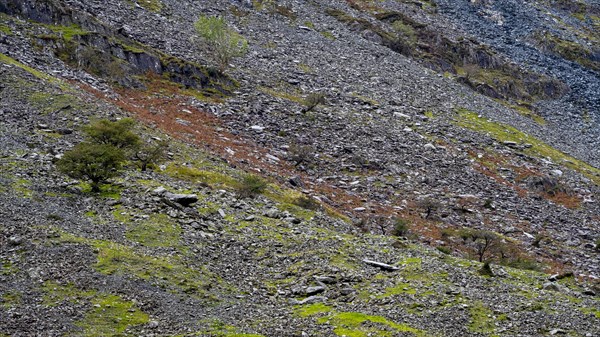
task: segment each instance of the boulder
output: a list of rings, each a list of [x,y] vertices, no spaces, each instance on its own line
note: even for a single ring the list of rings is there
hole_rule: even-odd
[[[169,200],[179,204],[183,206],[187,207],[194,203],[198,201],[198,198],[196,194],[181,194],[165,193],[164,196]]]

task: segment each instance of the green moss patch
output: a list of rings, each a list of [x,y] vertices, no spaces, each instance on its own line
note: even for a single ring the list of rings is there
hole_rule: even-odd
[[[18,272],[18,268],[10,261],[6,260],[4,260],[0,258],[0,276],[12,275]],[[1,226],[0,230],[2,230]]]
[[[278,98],[280,98],[293,102],[303,105],[305,103],[305,99],[300,95],[302,94],[295,93],[291,93],[280,91],[274,89],[263,87],[259,87],[259,90],[271,96]]]
[[[44,283],[42,287],[44,293],[43,300],[44,305],[51,306],[57,306],[66,301],[73,303],[87,303],[91,309],[87,311],[83,318],[74,324],[83,330],[80,335],[85,336],[110,336],[121,335],[130,327],[147,323],[149,319],[149,316],[134,306],[133,302],[124,300],[118,296],[109,294],[100,293],[94,290],[82,290],[70,284],[64,285],[49,281]]]
[[[100,189],[99,196],[105,198],[117,200],[121,198],[122,188],[118,186],[110,184],[100,184]],[[77,185],[83,193],[89,194],[93,193],[91,185],[87,182],[82,182]]]
[[[176,247],[180,246],[179,240],[182,232],[181,227],[176,224],[171,218],[164,214],[154,214],[146,221],[128,225],[128,229],[126,235],[127,239],[145,246],[152,247]]]
[[[586,46],[585,44],[567,40],[561,38],[548,32],[538,33],[533,35],[533,38],[536,42],[539,49],[558,55],[568,60],[578,63],[583,66],[595,70],[600,70],[600,62],[597,61],[593,55],[599,51]]]
[[[471,321],[469,325],[469,331],[476,333],[490,334],[494,332],[495,328],[494,320],[492,311],[488,308],[484,306],[481,302],[476,302],[470,309]]]
[[[68,94],[56,94],[45,92],[36,92],[31,94],[28,98],[28,102],[35,108],[40,110],[44,114],[46,114],[63,110],[68,110],[79,107],[79,100],[75,96]]]
[[[16,290],[11,290],[7,292],[0,295],[0,307],[7,309],[15,307],[21,304],[22,300],[22,293]]]
[[[377,297],[380,298],[385,298],[404,294],[408,294],[412,295],[416,294],[416,289],[412,288],[409,283],[405,283],[401,282],[391,287],[386,288],[385,293]]]
[[[70,42],[73,38],[77,36],[81,36],[89,34],[89,32],[85,30],[74,24],[69,26],[51,25],[43,25],[55,33],[59,34],[65,41]]]
[[[26,198],[30,198],[33,196],[33,192],[30,188],[32,183],[28,180],[24,179],[19,179],[17,180],[11,184],[12,189],[16,192],[15,193],[21,197]]]
[[[332,312],[333,308],[324,304],[320,303],[315,303],[317,304],[313,304],[304,306],[300,306],[296,308],[296,313],[301,317],[306,317],[313,316],[319,314]]]
[[[479,117],[477,113],[462,108],[457,110],[459,117],[456,121],[458,125],[478,132],[485,133],[496,140],[501,142],[510,141],[522,144],[530,144],[522,151],[528,154],[540,158],[549,158],[556,163],[577,171],[583,174],[597,184],[600,184],[600,169],[594,167],[584,162],[566,154],[556,149],[536,138],[522,132],[511,126],[502,123],[494,122],[483,117]]]
[[[379,336],[392,336],[396,333],[401,332],[407,332],[412,333],[417,336],[422,336],[426,335],[423,331],[413,328],[405,324],[399,324],[391,321],[381,316],[377,316],[354,312],[343,312],[339,313],[333,313],[325,317],[318,319],[317,322],[321,324],[331,324],[334,328],[334,333],[338,336],[356,337]]]
[[[113,295],[101,295],[94,298],[92,301],[94,309],[86,314],[84,318],[75,324],[84,329],[84,336],[105,336],[122,334],[128,327],[147,323],[149,319],[148,315],[133,306],[132,302],[122,300],[120,297]]]
[[[4,34],[5,35],[12,35],[12,29],[8,26],[4,24],[0,24],[0,33]]]
[[[162,2],[159,0],[137,0],[136,2],[142,7],[149,11],[156,12],[160,12],[163,6]]]
[[[234,187],[237,185],[237,181],[232,177],[222,173],[211,171],[203,170],[191,167],[175,164],[171,164],[166,168],[166,173],[175,178],[189,181],[197,183],[205,183],[214,186],[219,186]]]
[[[22,69],[28,72],[37,78],[45,80],[51,83],[59,83],[64,84],[56,78],[44,73],[34,69],[22,63],[15,60],[4,54],[0,53],[0,63],[11,65]]]
[[[222,280],[216,275],[203,268],[194,268],[186,266],[178,256],[158,257],[142,254],[127,246],[110,241],[87,239],[67,234],[62,234],[61,239],[68,242],[87,244],[95,248],[98,258],[95,269],[101,273],[109,275],[116,274],[140,278],[169,291],[185,293],[200,299],[214,301],[217,299],[208,291],[214,287],[223,285]]]

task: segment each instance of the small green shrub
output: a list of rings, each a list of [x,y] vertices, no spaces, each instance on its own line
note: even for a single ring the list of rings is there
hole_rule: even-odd
[[[236,191],[239,197],[244,198],[252,198],[262,193],[266,190],[267,186],[267,182],[261,178],[257,176],[248,174],[244,177],[237,187]]]
[[[56,163],[59,170],[73,178],[89,180],[93,192],[100,192],[100,183],[104,182],[108,179],[118,175],[120,167],[125,160],[125,156],[122,150],[110,144],[96,144],[84,142],[77,145],[72,149],[64,154],[64,156]]]
[[[436,249],[441,252],[445,254],[450,255],[451,253],[451,249],[447,247],[443,246],[437,246]]]
[[[83,128],[90,142],[98,144],[105,144],[113,146],[120,149],[133,149],[139,146],[141,143],[140,137],[132,131],[135,121],[130,118],[124,118],[117,121],[111,121],[104,119],[95,121]]]
[[[247,52],[248,46],[247,40],[228,26],[224,18],[211,16],[200,16],[194,25],[197,35],[201,38],[196,42],[199,48],[207,51],[212,60],[217,67],[220,73],[224,73],[233,58],[242,56]]]
[[[142,172],[147,170],[148,165],[157,163],[163,159],[166,151],[168,147],[168,143],[165,141],[159,141],[152,144],[147,143],[137,147],[133,155],[133,159],[138,162],[139,165]]]
[[[292,204],[309,210],[319,210],[321,207],[320,203],[315,200],[315,199],[305,196],[301,196],[297,198],[295,198],[292,202]]]
[[[303,103],[305,106],[305,110],[304,108],[303,112],[306,113],[312,110],[321,104],[325,104],[326,102],[325,95],[320,93],[311,93],[304,99]]]
[[[400,218],[397,218],[394,223],[393,235],[398,236],[402,236],[402,237],[407,235],[409,231],[409,224],[408,220]]]

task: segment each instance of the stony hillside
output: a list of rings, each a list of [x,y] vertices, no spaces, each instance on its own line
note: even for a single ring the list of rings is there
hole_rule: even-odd
[[[600,336],[600,48],[600,5],[597,1],[553,0],[536,1],[354,0],[324,1],[0,0],[0,336]],[[134,130],[145,142],[168,140],[167,154],[144,172],[132,160],[96,194],[86,180],[74,180],[57,169],[58,160],[85,138],[85,126],[102,119],[117,120],[128,117],[136,121]],[[222,74],[211,67],[211,57],[199,45],[193,25],[200,15],[221,15],[248,43],[248,52]],[[268,183],[256,193],[243,193],[252,180]]]

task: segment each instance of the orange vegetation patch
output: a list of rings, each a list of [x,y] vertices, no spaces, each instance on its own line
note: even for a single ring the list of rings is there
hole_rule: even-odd
[[[561,192],[557,192],[551,195],[547,193],[541,193],[545,198],[553,202],[564,206],[571,209],[575,209],[581,207],[582,199],[575,195],[569,193]]]

